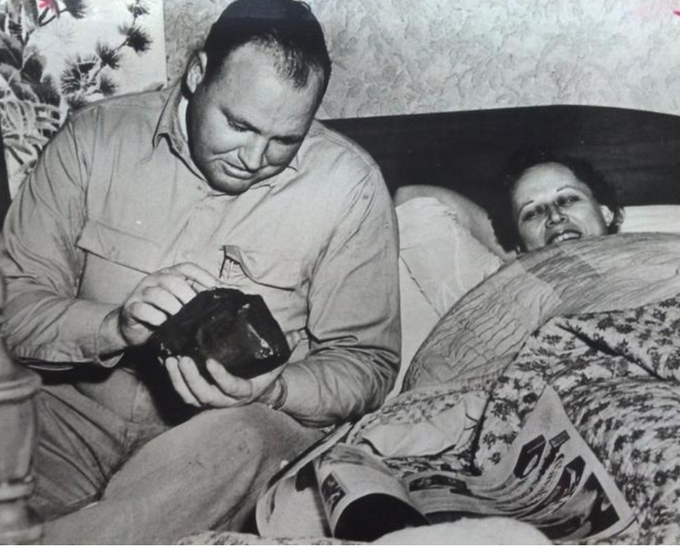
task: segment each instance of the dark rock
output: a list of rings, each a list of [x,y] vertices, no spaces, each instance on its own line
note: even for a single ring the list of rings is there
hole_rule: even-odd
[[[149,338],[147,345],[152,352],[161,357],[176,356],[189,356],[195,361],[202,375],[208,379],[213,379],[205,365],[206,358],[212,358],[218,361],[233,375],[243,378],[251,378],[272,370],[286,362],[290,356],[290,351],[281,328],[273,317],[261,296],[245,294],[236,289],[216,288],[200,292],[177,313],[164,322]]]

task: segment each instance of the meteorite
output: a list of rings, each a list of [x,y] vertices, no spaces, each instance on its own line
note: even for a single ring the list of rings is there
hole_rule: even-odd
[[[205,365],[207,358],[213,358],[222,364],[231,374],[243,378],[250,378],[266,373],[285,363],[289,358],[291,353],[284,334],[261,296],[246,294],[238,290],[225,288],[213,288],[199,293],[176,314],[170,317],[150,336],[147,345],[154,354],[163,358],[170,356],[189,356],[194,360],[202,375],[208,379],[212,378]]]

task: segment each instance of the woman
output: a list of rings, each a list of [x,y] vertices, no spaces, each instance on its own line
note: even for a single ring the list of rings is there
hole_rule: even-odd
[[[626,543],[677,543],[680,538],[680,474],[678,417],[680,368],[677,350],[680,344],[678,286],[663,271],[674,272],[674,253],[662,251],[669,239],[654,240],[648,235],[630,235],[631,241],[613,236],[610,244],[596,241],[558,250],[565,242],[617,233],[624,216],[613,192],[602,176],[583,160],[541,153],[514,156],[498,206],[492,212],[494,231],[505,249],[523,253],[548,248],[525,257],[497,274],[492,283],[478,286],[448,312],[422,345],[407,376],[406,387],[422,391],[450,382],[452,391],[435,395],[431,402],[451,410],[461,389],[466,407],[477,396],[484,403],[470,461],[484,472],[507,453],[546,385],[555,390],[569,419],[604,467],[636,517],[633,525],[623,531],[607,533],[608,540]],[[591,520],[587,532],[564,530],[568,524],[581,525],[581,517],[597,515],[602,533],[616,521],[577,503],[558,513],[563,534],[577,540],[593,533]],[[479,394],[467,388],[482,377],[492,379]],[[432,405],[423,398],[419,412],[431,414]],[[663,292],[652,299],[653,287],[668,282]],[[546,307],[551,317],[532,323]],[[389,425],[386,410],[375,424]],[[526,338],[518,338],[519,326],[532,334]],[[657,270],[652,264],[657,254],[664,257]],[[516,347],[504,346],[510,339],[519,341]],[[404,396],[413,408],[413,393]],[[636,242],[635,254],[625,248]],[[447,415],[449,426],[457,422]]]
[[[623,209],[619,206],[614,190],[606,179],[585,160],[567,156],[561,157],[545,151],[519,152],[510,160],[502,197],[498,206],[492,213],[492,221],[497,238],[505,249],[526,252],[566,241],[617,233],[623,220]]]

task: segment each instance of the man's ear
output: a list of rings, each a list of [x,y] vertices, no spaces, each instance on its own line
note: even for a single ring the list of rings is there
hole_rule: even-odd
[[[600,205],[600,210],[606,225],[609,226],[612,222],[614,219],[614,214],[610,208],[604,205]]]
[[[193,95],[198,87],[204,80],[206,72],[207,60],[207,54],[203,51],[199,51],[192,55],[188,65],[185,77],[185,81],[186,89]]]

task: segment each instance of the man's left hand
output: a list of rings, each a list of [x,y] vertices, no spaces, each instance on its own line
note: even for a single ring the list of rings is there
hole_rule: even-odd
[[[281,373],[283,366],[259,376],[249,379],[240,378],[231,374],[218,362],[212,359],[207,359],[206,366],[212,377],[212,382],[204,378],[199,372],[195,362],[189,357],[168,357],[164,363],[174,388],[186,403],[196,407],[224,408],[243,405],[256,401],[266,393]]]

